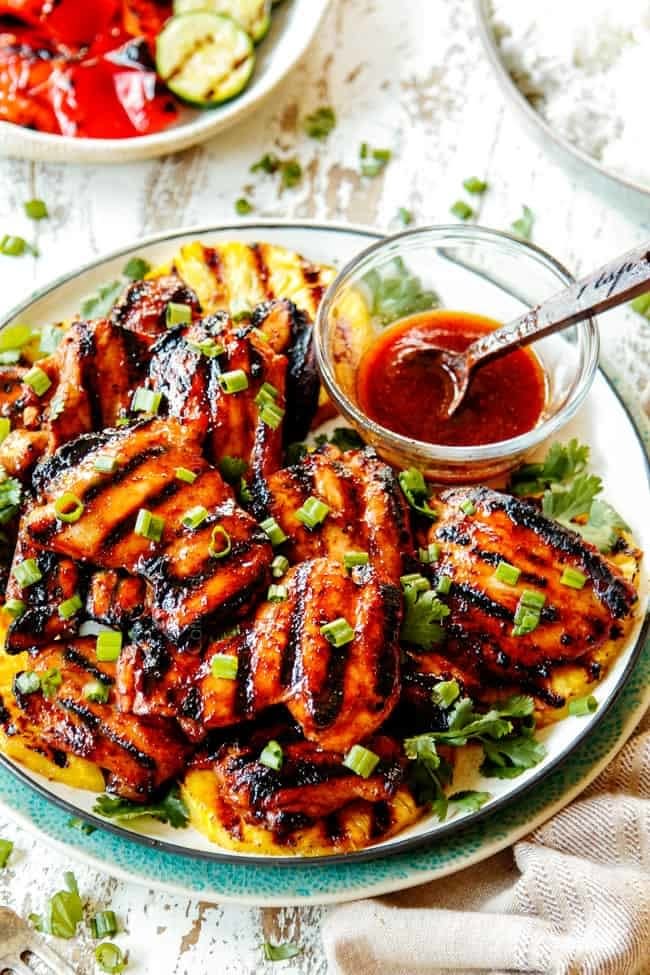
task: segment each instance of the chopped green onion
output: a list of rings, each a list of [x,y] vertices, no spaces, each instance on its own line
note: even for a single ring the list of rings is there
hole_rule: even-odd
[[[571,588],[579,590],[583,588],[587,581],[587,576],[578,570],[571,567],[566,567],[563,571],[560,581],[561,584]]]
[[[437,593],[445,595],[449,593],[452,585],[452,580],[450,576],[442,574],[438,578],[436,589]]]
[[[253,208],[252,204],[245,198],[242,197],[237,199],[235,203],[235,210],[237,214],[243,216],[248,214],[252,212]]]
[[[272,429],[277,430],[282,422],[286,411],[281,407],[274,403],[265,403],[259,411],[259,416],[261,421]]]
[[[33,671],[27,670],[18,674],[14,680],[14,688],[19,694],[26,695],[38,692],[41,686],[39,675]]]
[[[425,549],[420,546],[418,554],[419,560],[422,564],[431,564],[438,561],[440,554],[440,546],[436,543],[429,543]]]
[[[515,617],[515,625],[512,631],[512,636],[522,636],[532,632],[538,627],[540,621],[540,617],[539,613],[532,610],[525,609]]]
[[[207,338],[197,342],[191,340],[187,340],[187,345],[194,351],[209,358],[215,358],[223,354],[226,350],[224,345],[216,342],[213,338]]]
[[[198,528],[209,516],[209,512],[204,506],[198,505],[186,511],[182,519],[182,525],[187,528],[194,530]]]
[[[645,318],[650,320],[650,292],[647,292],[638,296],[630,302],[630,307],[636,312]]]
[[[437,513],[428,505],[428,489],[422,473],[417,468],[409,468],[409,469],[401,471],[398,478],[400,486],[408,502],[413,509],[431,520],[437,520]]]
[[[241,458],[235,456],[225,455],[219,461],[219,468],[224,480],[231,484],[236,484],[247,470],[248,466],[247,462]]]
[[[310,530],[312,530],[324,522],[330,511],[329,506],[319,499],[311,495],[298,510],[296,510],[295,515],[297,519]]]
[[[0,839],[0,869],[4,869],[7,865],[10,856],[13,850],[14,846],[13,842],[4,839]]]
[[[392,157],[392,152],[388,149],[370,149],[366,142],[361,144],[360,151],[360,157],[362,161],[361,168],[361,174],[365,177],[374,178],[384,169]]]
[[[36,249],[29,245],[25,239],[19,236],[13,235],[4,235],[0,240],[0,253],[6,256],[16,257],[21,256],[27,252],[31,252],[34,256],[38,256]]]
[[[40,367],[35,365],[23,376],[23,382],[29,386],[37,396],[42,396],[51,387],[52,383],[48,375]]]
[[[29,558],[15,566],[13,573],[16,580],[22,588],[26,588],[38,582],[42,579],[42,574],[35,558]]]
[[[126,958],[118,946],[110,942],[105,942],[95,948],[95,958],[101,970],[109,975],[119,975],[126,967],[127,963]]]
[[[234,394],[242,391],[248,388],[248,377],[242,369],[238,369],[222,373],[219,377],[219,383],[223,391],[228,394]]]
[[[26,607],[25,602],[19,599],[8,599],[4,604],[4,608],[7,613],[14,618],[17,618],[24,614]]]
[[[212,530],[210,544],[208,548],[208,553],[212,558],[219,559],[226,557],[232,551],[232,542],[229,534],[224,527],[220,525],[215,525]]]
[[[495,573],[496,578],[501,582],[510,586],[515,586],[517,583],[521,574],[521,570],[514,566],[504,561],[500,561],[497,566]]]
[[[301,953],[301,949],[298,945],[289,942],[278,945],[273,945],[269,942],[263,942],[263,949],[265,960],[272,962],[278,962],[288,960],[295,957]]]
[[[153,414],[157,414],[162,401],[162,393],[143,387],[138,387],[134,394],[131,407],[133,411]]]
[[[72,817],[67,821],[67,826],[78,830],[86,835],[92,835],[96,830],[96,828],[79,817]]]
[[[62,327],[55,325],[47,325],[41,330],[39,338],[39,350],[45,355],[54,353],[58,347],[64,336],[65,332]]]
[[[20,348],[30,342],[33,336],[33,331],[31,327],[25,324],[17,324],[3,328],[0,332],[0,351],[12,351]]]
[[[28,218],[38,221],[49,217],[48,208],[44,201],[39,199],[32,199],[24,203],[24,209]]]
[[[98,661],[103,662],[113,662],[118,660],[122,647],[123,636],[121,632],[109,631],[103,631],[97,635],[96,644],[96,656]]]
[[[336,125],[336,116],[334,110],[328,106],[321,106],[312,113],[306,116],[303,124],[304,130],[309,137],[321,140],[327,137]]]
[[[419,573],[411,573],[400,577],[400,583],[404,591],[410,590],[416,592],[423,592],[430,589],[430,584],[428,579]]]
[[[380,757],[372,751],[360,745],[354,745],[348,752],[344,758],[343,765],[359,776],[365,779],[370,777],[379,763]]]
[[[255,397],[255,403],[260,407],[264,406],[267,403],[275,403],[280,392],[271,384],[267,382],[264,382]]]
[[[355,635],[354,631],[345,618],[340,617],[320,627],[320,633],[325,636],[329,643],[338,648],[347,644],[353,640]]]
[[[482,195],[488,189],[488,183],[476,177],[472,177],[463,181],[463,186],[468,193],[475,195]]]
[[[544,594],[531,590],[525,590],[521,593],[520,600],[521,605],[529,609],[533,609],[539,612],[544,606],[546,601],[546,597]]]
[[[465,515],[470,516],[476,513],[476,508],[474,504],[470,499],[465,499],[459,506],[460,509]]]
[[[185,483],[192,484],[196,481],[198,474],[184,467],[178,467],[175,471],[175,478]]]
[[[103,473],[114,473],[118,465],[117,459],[109,454],[101,453],[95,457],[93,466],[96,471]]]
[[[280,744],[275,740],[270,740],[262,751],[259,758],[259,762],[272,770],[277,771],[281,769],[283,762],[283,750]]]
[[[345,552],[343,561],[344,567],[348,570],[358,566],[362,566],[369,563],[369,556],[367,552],[363,551],[352,551]]]
[[[167,303],[166,312],[166,324],[167,328],[172,328],[179,325],[191,323],[192,317],[192,313],[191,309],[188,305],[172,302]]]
[[[272,174],[276,172],[280,165],[280,160],[274,154],[266,153],[258,160],[250,166],[250,173],[263,172],[268,174]]]
[[[54,510],[58,520],[65,523],[76,523],[80,518],[84,510],[85,505],[77,496],[70,492],[66,492],[54,502]]]
[[[592,695],[574,699],[569,702],[568,709],[568,713],[573,716],[585,716],[594,713],[598,707],[598,700]]]
[[[228,680],[236,680],[238,669],[238,658],[227,654],[218,653],[214,655],[211,660],[211,669],[212,675],[216,678]]]
[[[158,542],[161,540],[165,524],[164,518],[155,515],[147,509],[141,508],[138,512],[134,529],[136,534],[149,540]]]
[[[82,692],[86,700],[95,703],[106,703],[109,698],[109,687],[104,683],[98,680],[94,680],[85,684]],[[105,935],[95,935],[95,937],[102,937]]]
[[[432,690],[431,697],[434,704],[441,708],[448,709],[457,699],[460,695],[460,688],[456,679],[453,679],[445,681],[441,681],[436,684]]]
[[[401,206],[398,211],[398,218],[403,226],[409,226],[413,221],[413,215],[411,211]]]
[[[14,349],[0,352],[0,365],[12,365],[16,364],[20,361],[22,354],[20,349]]]
[[[284,585],[272,584],[268,587],[267,596],[268,601],[273,602],[281,602],[286,601],[288,594],[287,587]]]
[[[302,176],[302,168],[297,159],[289,159],[282,161],[280,167],[281,183],[284,188],[292,188],[300,183]]]
[[[88,317],[92,315],[96,318],[100,318],[108,315],[113,307],[124,286],[122,280],[117,280],[100,287],[96,293],[87,297],[82,303],[80,311],[82,317]]]
[[[288,569],[290,564],[288,559],[283,555],[276,555],[271,564],[271,570],[273,578],[280,578],[285,574]]]
[[[58,689],[62,684],[62,676],[58,668],[50,668],[43,673],[40,678],[41,689],[44,696],[48,699],[54,698]]]
[[[89,925],[91,932],[93,938],[98,939],[114,936],[118,931],[117,919],[115,913],[111,910],[107,910],[99,913],[90,919]]]
[[[151,265],[144,259],[137,257],[133,257],[127,262],[122,271],[122,275],[134,281],[144,279],[151,269]]]
[[[534,222],[534,215],[532,211],[528,206],[524,205],[521,217],[512,223],[511,228],[517,235],[525,239],[530,239]]]
[[[287,540],[287,537],[280,527],[275,518],[269,517],[260,523],[260,527],[268,537],[273,547],[275,547],[281,544]]]
[[[450,212],[459,219],[463,221],[467,221],[474,216],[474,210],[464,201],[459,199],[454,203],[450,209]]]
[[[10,432],[11,428],[11,422],[8,418],[4,417],[0,417],[0,444],[4,441]]]
[[[82,608],[83,604],[81,598],[77,592],[72,597],[60,603],[58,609],[58,613],[61,619],[66,620],[71,618]]]

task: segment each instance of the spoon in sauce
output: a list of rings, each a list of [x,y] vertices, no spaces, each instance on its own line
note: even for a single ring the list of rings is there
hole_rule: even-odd
[[[446,410],[448,418],[453,416],[465,399],[473,370],[487,361],[575,324],[593,315],[604,312],[650,290],[650,241],[616,258],[501,328],[486,333],[474,341],[460,353],[430,347],[426,352],[439,357],[439,364],[450,379],[453,391]]]

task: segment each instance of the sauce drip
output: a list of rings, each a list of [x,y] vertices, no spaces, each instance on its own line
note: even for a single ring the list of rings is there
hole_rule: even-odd
[[[545,404],[546,392],[545,375],[537,357],[530,348],[520,348],[485,363],[473,372],[466,398],[452,418],[447,416],[446,408],[452,396],[451,380],[431,350],[462,351],[478,337],[500,326],[498,322],[481,316],[444,309],[413,315],[387,328],[367,351],[360,362],[357,379],[357,395],[360,408],[377,423],[401,435],[429,443],[457,446],[475,446],[509,439],[529,431],[536,426]]]

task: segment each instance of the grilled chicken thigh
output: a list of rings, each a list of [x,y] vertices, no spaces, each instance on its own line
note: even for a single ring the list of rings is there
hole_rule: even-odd
[[[339,563],[319,558],[291,569],[283,580],[288,597],[279,603],[267,602],[259,608],[251,625],[234,635],[210,645],[202,660],[190,654],[175,654],[154,634],[136,634],[137,638],[122,654],[117,672],[121,706],[138,714],[176,715],[188,735],[199,741],[209,729],[227,726],[254,717],[272,705],[284,703],[306,737],[327,749],[343,752],[377,730],[394,707],[399,691],[399,660],[398,639],[402,605],[399,590],[379,580],[370,565],[348,574]],[[339,648],[331,645],[320,627],[342,617],[348,622],[355,636]],[[213,676],[211,662],[215,654],[231,656],[238,662],[235,680]]]
[[[249,515],[236,505],[230,488],[187,439],[177,421],[144,421],[133,428],[88,435],[63,448],[33,474],[38,498],[25,517],[25,535],[36,545],[95,566],[143,576],[152,586],[151,612],[155,623],[170,639],[197,642],[203,638],[201,627],[205,622],[239,616],[247,610],[259,589],[267,582],[272,553],[268,539]],[[71,523],[57,518],[56,501],[68,494],[83,506],[83,516]],[[159,521],[160,539],[136,530],[139,514],[143,510]],[[107,459],[115,462],[115,471],[97,470],[97,464]],[[180,468],[197,475],[191,484],[176,475]],[[228,551],[221,555],[214,546],[223,547],[227,539]]]
[[[397,585],[402,572],[403,553],[411,550],[410,517],[407,504],[393,472],[370,448],[342,453],[336,447],[328,446],[304,457],[298,464],[280,471],[265,481],[255,484],[253,510],[258,518],[274,517],[289,539],[284,549],[291,562],[297,562],[321,556],[341,561],[347,551],[366,552],[379,577]],[[323,501],[329,509],[324,521],[313,528],[306,527],[299,519],[298,511],[311,496]]]
[[[431,526],[429,538],[440,545],[441,554],[435,570],[453,579],[448,601],[452,613],[445,622],[449,634],[444,653],[452,662],[468,660],[501,682],[518,682],[544,675],[552,665],[585,657],[611,637],[620,636],[632,615],[637,593],[616,568],[576,533],[545,517],[532,503],[484,488],[460,488],[443,492],[439,519]],[[538,626],[529,633],[514,635],[514,615],[524,590],[534,591],[544,597]],[[522,570],[515,587],[499,581],[494,571],[501,560]],[[571,588],[559,582],[566,567],[577,569],[588,578],[582,589]],[[470,501],[476,512],[467,515],[459,506]]]
[[[198,317],[201,309],[197,296],[175,273],[157,278],[132,282],[123,293],[111,312],[111,321],[116,325],[136,335],[149,343],[167,331],[167,308],[170,303],[189,306],[193,317]]]
[[[79,756],[94,762],[106,771],[108,787],[126,798],[142,801],[184,768],[189,751],[189,745],[173,724],[157,718],[140,718],[119,712],[114,704],[114,665],[96,661],[94,639],[78,639],[73,642],[57,642],[41,652],[35,661],[34,668],[41,677],[49,671],[57,671],[62,681],[47,697],[41,690],[26,695],[15,690],[16,701],[28,729],[35,726],[44,746]],[[109,700],[105,703],[90,702],[83,689],[93,680],[109,689]]]

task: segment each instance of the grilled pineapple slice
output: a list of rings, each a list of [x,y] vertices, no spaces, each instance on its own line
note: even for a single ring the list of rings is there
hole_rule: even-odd
[[[324,265],[313,264],[294,251],[270,243],[246,244],[238,240],[210,246],[197,242],[184,245],[170,262],[151,271],[147,277],[158,277],[176,271],[186,284],[194,290],[206,314],[226,310],[235,315],[253,308],[264,301],[276,298],[288,298],[314,321],[322,295],[335,276],[334,269]]]
[[[425,809],[417,805],[408,788],[400,787],[388,805],[390,811],[384,820],[390,825],[380,830],[370,802],[358,801],[350,803],[338,812],[303,829],[294,831],[284,843],[279,842],[269,830],[245,822],[220,797],[216,775],[211,771],[189,771],[181,786],[181,793],[190,813],[190,824],[212,842],[224,848],[242,852],[270,855],[328,855],[362,849],[398,833],[422,817]]]
[[[14,677],[20,672],[30,667],[29,655],[25,652],[17,655],[8,655],[0,648],[0,702],[13,718],[20,719],[21,735],[8,735],[4,729],[0,727],[0,752],[32,771],[50,780],[72,787],[97,792],[104,791],[104,776],[97,765],[79,757],[68,755],[65,767],[61,767],[47,757],[39,741],[38,729],[34,729],[32,737],[29,728],[24,727],[21,714],[15,705],[12,687]],[[8,621],[6,614],[0,612],[0,645],[4,644]]]

